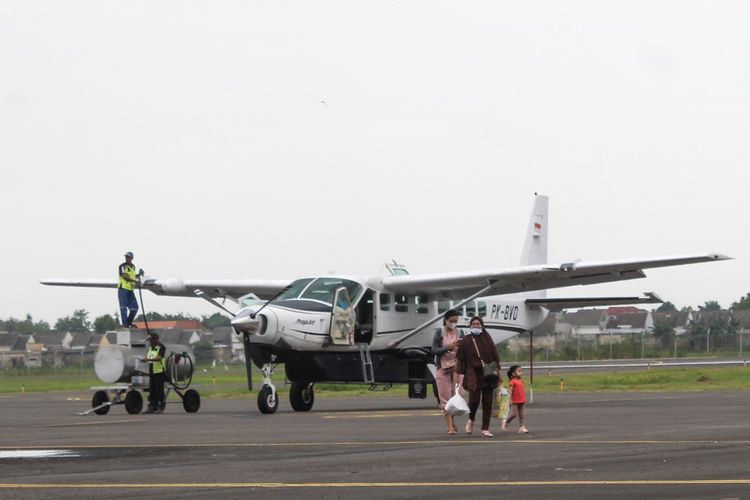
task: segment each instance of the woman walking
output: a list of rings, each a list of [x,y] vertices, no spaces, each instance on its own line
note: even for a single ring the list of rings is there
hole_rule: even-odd
[[[465,428],[467,435],[472,433],[475,418],[480,401],[482,406],[482,420],[481,435],[487,437],[494,436],[489,430],[494,393],[500,382],[499,373],[499,355],[493,340],[484,327],[482,318],[477,316],[470,320],[470,334],[461,342],[457,354],[457,366],[456,370],[459,375],[464,375],[463,386],[469,393],[468,405],[470,410],[469,419]],[[486,377],[484,373],[484,366],[495,362],[498,371],[495,376]]]
[[[439,404],[445,418],[449,434],[457,434],[457,429],[455,423],[454,416],[444,413],[446,402],[454,395],[455,385],[461,383],[461,379],[457,374],[455,369],[456,363],[456,353],[464,335],[462,330],[457,328],[459,313],[454,309],[449,309],[444,315],[443,326],[435,331],[431,352],[435,358],[436,372],[436,382],[438,390]]]

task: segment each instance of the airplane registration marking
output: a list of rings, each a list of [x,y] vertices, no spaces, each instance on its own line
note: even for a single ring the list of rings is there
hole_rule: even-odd
[[[378,488],[427,487],[487,487],[510,486],[611,486],[615,485],[636,486],[662,486],[685,485],[707,486],[726,485],[750,485],[750,479],[691,479],[687,480],[668,479],[664,480],[560,480],[516,481],[458,482],[307,482],[303,483],[267,482],[221,482],[191,483],[53,483],[46,484],[34,483],[0,483],[0,489],[87,489],[100,488],[108,490],[115,489],[146,489],[197,488],[262,488],[266,489],[287,488]]]
[[[490,318],[494,319],[515,320],[518,318],[519,311],[519,307],[516,305],[511,305],[493,304],[491,310],[490,314]]]

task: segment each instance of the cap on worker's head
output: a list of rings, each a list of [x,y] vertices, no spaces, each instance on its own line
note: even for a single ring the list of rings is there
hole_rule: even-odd
[[[133,252],[129,251],[124,254],[125,256],[126,257],[133,258]]]

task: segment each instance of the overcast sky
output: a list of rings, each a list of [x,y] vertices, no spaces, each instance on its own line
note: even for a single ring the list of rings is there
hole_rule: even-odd
[[[116,291],[43,287],[42,278],[114,278],[125,251],[133,250],[136,264],[155,277],[212,278],[291,278],[319,273],[378,274],[384,261],[397,258],[414,274],[516,266],[534,191],[550,196],[550,262],[721,252],[737,258],[733,261],[649,271],[646,280],[554,291],[553,296],[655,292],[680,307],[717,299],[724,308],[750,291],[750,237],[747,230],[750,146],[750,4],[742,1],[540,1],[528,2],[364,1],[108,2],[4,0],[0,5],[0,251],[3,265],[0,318],[32,316],[50,322],[84,307],[93,317],[117,311]],[[163,298],[145,294],[146,310],[206,314],[216,310],[198,299]]]

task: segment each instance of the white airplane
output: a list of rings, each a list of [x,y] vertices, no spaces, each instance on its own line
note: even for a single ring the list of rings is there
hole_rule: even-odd
[[[546,289],[628,280],[645,277],[644,269],[725,260],[731,258],[717,253],[657,258],[595,262],[576,261],[552,265],[547,263],[548,197],[536,194],[519,267],[465,272],[412,275],[401,264],[387,264],[384,274],[375,276],[314,276],[291,280],[244,280],[143,279],[142,288],[159,295],[201,297],[234,316],[231,322],[236,334],[243,336],[250,385],[251,361],[261,368],[264,378],[257,399],[261,413],[275,413],[279,400],[271,376],[276,365],[283,362],[287,379],[291,382],[290,403],[295,411],[309,411],[314,404],[314,384],[318,382],[350,382],[389,386],[394,383],[409,383],[409,397],[426,398],[426,385],[434,384],[435,364],[430,352],[433,334],[444,312],[451,307],[461,311],[460,325],[466,326],[472,316],[480,315],[496,344],[541,324],[550,311],[590,306],[663,302],[652,293],[634,297],[546,298]],[[47,285],[116,288],[117,280],[45,280],[40,283]],[[240,306],[236,314],[217,302],[217,298],[229,298]]]

